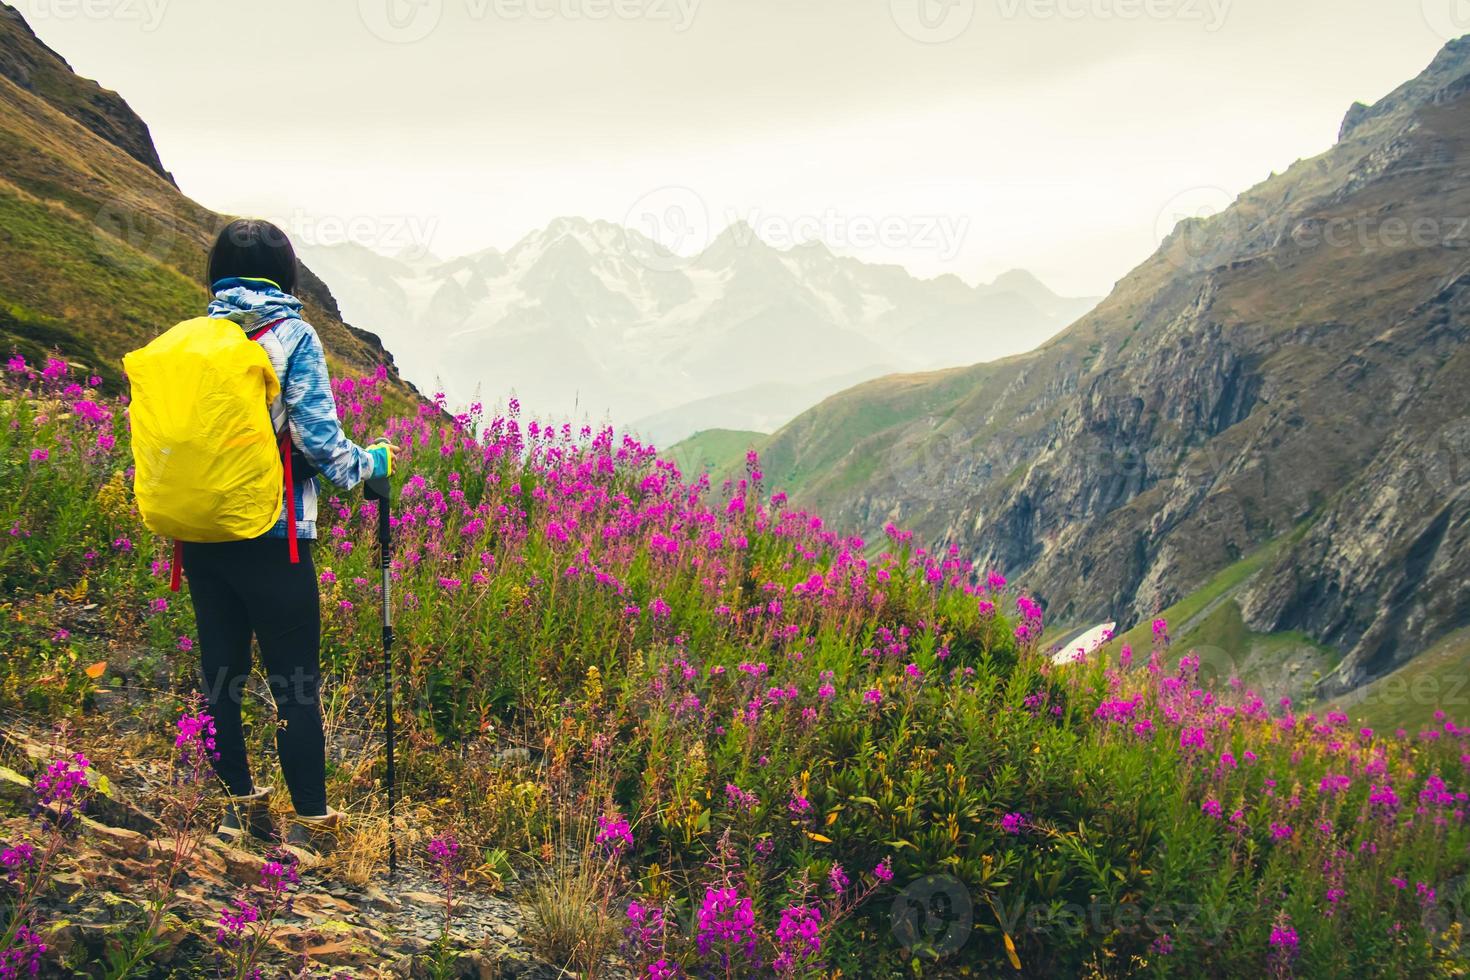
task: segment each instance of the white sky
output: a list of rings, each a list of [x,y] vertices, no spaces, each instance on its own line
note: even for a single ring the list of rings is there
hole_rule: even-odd
[[[326,244],[347,234],[383,252],[424,244],[443,257],[509,244],[558,215],[633,223],[688,251],[738,215],[769,239],[815,236],[869,261],[898,261],[922,276],[953,272],[972,282],[1023,266],[1064,294],[1101,294],[1153,249],[1178,212],[1226,201],[1251,184],[1329,146],[1351,101],[1374,101],[1421,70],[1450,36],[1470,29],[1470,0],[20,0],[16,5],[41,37],[83,73],[122,93],[151,126],[162,157],[185,192],[215,210],[271,216],[301,238]]]

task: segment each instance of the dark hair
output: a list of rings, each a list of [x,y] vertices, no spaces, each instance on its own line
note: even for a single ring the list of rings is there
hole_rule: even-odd
[[[220,233],[209,255],[206,285],[212,290],[215,283],[228,278],[257,278],[271,280],[285,293],[294,294],[297,284],[297,256],[285,232],[270,222],[257,219],[238,219],[228,224]]]

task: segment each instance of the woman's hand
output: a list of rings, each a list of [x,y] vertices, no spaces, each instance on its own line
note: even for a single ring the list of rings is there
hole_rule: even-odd
[[[367,447],[367,450],[374,460],[374,477],[388,477],[393,474],[396,455],[401,449],[384,438],[379,438]]]

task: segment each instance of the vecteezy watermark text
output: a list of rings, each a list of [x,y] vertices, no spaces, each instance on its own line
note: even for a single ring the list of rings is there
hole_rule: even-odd
[[[756,209],[743,214],[733,212],[730,216],[738,244],[747,245],[752,232],[773,247],[784,249],[816,241],[838,248],[860,250],[877,248],[922,250],[935,252],[943,262],[956,258],[970,225],[970,216],[935,214],[890,215],[846,214],[833,209],[811,214],[789,215],[768,213]]]
[[[1007,20],[1019,19],[1106,20],[1128,21],[1145,20],[1192,22],[1202,24],[1205,31],[1213,33],[1223,26],[1228,16],[1233,0],[995,0],[1001,17]]]
[[[352,243],[386,254],[419,257],[431,253],[433,239],[438,229],[438,217],[424,215],[392,214],[323,215],[298,210],[285,217],[284,227],[294,241],[320,247],[327,247]]]
[[[1207,32],[1220,31],[1228,17],[1233,0],[989,0],[1001,20],[1121,21],[1126,22],[1146,20],[1197,23]],[[926,44],[940,44],[955,40],[970,30],[977,14],[978,0],[889,0],[891,18],[900,30],[913,40]]]
[[[614,20],[669,24],[675,33],[683,33],[692,27],[702,0],[449,0],[457,3],[471,21],[531,22],[574,21],[604,22]],[[400,44],[414,43],[427,37],[438,28],[444,17],[446,0],[358,0],[359,17],[370,32],[385,41]]]
[[[46,21],[107,20],[138,23],[144,32],[157,31],[165,16],[170,0],[19,0],[17,5],[29,22],[38,23]]]
[[[640,196],[621,222],[632,233],[632,250],[639,261],[651,268],[668,271],[690,264],[696,255],[713,244],[718,230],[727,228],[733,245],[742,249],[762,242],[781,251],[817,241],[838,250],[859,251],[882,249],[932,252],[943,261],[952,261],[960,251],[970,226],[970,216],[942,214],[886,214],[849,213],[830,208],[820,212],[780,213],[758,210],[727,210],[718,222],[701,196],[689,187],[667,186]]]

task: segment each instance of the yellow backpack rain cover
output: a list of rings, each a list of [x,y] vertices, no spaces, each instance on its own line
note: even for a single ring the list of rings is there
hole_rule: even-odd
[[[131,385],[130,422],[135,471],[134,490],[141,516],[150,531],[182,541],[215,542],[255,538],[276,525],[283,507],[283,466],[268,407],[281,390],[266,351],[230,319],[202,317],[181,322],[142,348],[125,355],[122,363]]]

